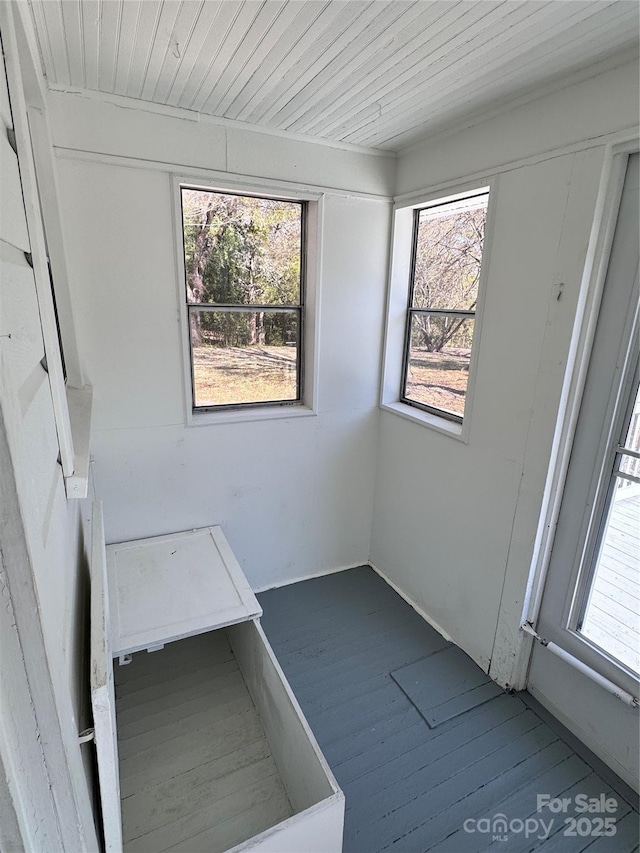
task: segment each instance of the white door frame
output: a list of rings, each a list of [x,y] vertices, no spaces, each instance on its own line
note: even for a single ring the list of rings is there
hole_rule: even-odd
[[[640,137],[636,132],[606,147],[598,195],[587,253],[558,413],[528,582],[524,598],[522,621],[536,625],[539,613],[577,425],[609,261],[629,155],[640,150]],[[521,629],[517,643],[510,686],[517,690],[525,689],[533,645],[533,638]]]

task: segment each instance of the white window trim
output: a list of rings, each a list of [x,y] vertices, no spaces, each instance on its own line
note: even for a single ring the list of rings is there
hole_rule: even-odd
[[[182,349],[183,373],[183,390],[186,426],[208,426],[218,424],[248,422],[316,416],[317,412],[319,336],[322,228],[324,215],[324,194],[286,189],[280,192],[272,186],[229,180],[221,183],[219,177],[208,180],[200,176],[171,175],[172,211],[173,209],[179,332]],[[188,319],[185,294],[186,290],[181,203],[181,187],[186,185],[216,192],[233,192],[275,199],[307,202],[304,325],[303,364],[303,401],[290,404],[198,411],[193,409],[191,362]]]
[[[589,645],[594,645],[589,638],[578,630],[578,623],[583,604],[592,584],[592,566],[597,562],[599,541],[598,530],[608,504],[606,497],[610,480],[614,475],[614,464],[611,458],[611,449],[621,438],[623,420],[628,408],[637,366],[637,351],[633,349],[640,332],[640,309],[638,305],[638,275],[630,306],[631,310],[626,320],[626,326],[622,334],[622,342],[618,359],[619,371],[610,393],[606,417],[607,427],[601,437],[599,446],[596,452],[596,461],[590,491],[594,498],[590,501],[590,511],[584,522],[580,545],[569,585],[569,596],[565,604],[561,625]],[[636,313],[632,314],[634,301],[636,306]]]
[[[393,213],[391,251],[380,401],[380,409],[387,411],[468,444],[470,439],[471,422],[484,309],[490,263],[490,251],[499,179],[495,176],[478,182],[450,186],[426,193],[419,200],[411,203],[395,203]],[[401,401],[402,374],[410,284],[414,219],[414,211],[437,201],[452,201],[486,190],[489,195],[472,349],[469,370],[469,378],[465,400],[465,413],[461,423],[410,405]]]
[[[26,32],[15,26],[12,10],[6,7],[1,19],[5,62],[27,225],[39,312],[62,470],[67,498],[85,498],[88,492],[90,435],[93,389],[83,384],[67,279],[62,233],[56,194],[57,190],[51,143],[45,108],[45,95],[41,89],[37,70],[32,65],[32,53]],[[45,212],[51,219],[50,239],[55,243],[55,261],[57,268],[52,267],[56,289],[61,334],[69,361],[67,372],[69,380],[65,381],[49,271],[43,216]],[[35,143],[29,123],[29,111],[41,135]],[[43,183],[39,185],[34,150],[38,157],[38,168],[44,170]]]

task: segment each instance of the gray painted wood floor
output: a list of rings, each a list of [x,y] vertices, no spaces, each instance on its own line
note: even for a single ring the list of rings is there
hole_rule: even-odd
[[[265,592],[258,597],[264,609],[262,625],[346,798],[344,853],[375,853],[382,850],[406,853],[464,853],[487,850],[551,853],[628,853],[638,850],[638,816],[633,793],[529,697],[503,694],[431,728],[389,673],[450,646],[367,566]],[[579,793],[593,799],[603,794],[618,801],[613,814],[575,813],[575,799]],[[536,812],[538,793],[572,799],[567,813]],[[595,818],[615,817],[615,837],[598,837],[590,833],[608,830]],[[508,820],[507,830],[493,819],[500,814]],[[565,819],[576,819],[574,836]],[[493,828],[505,840],[494,840]]]

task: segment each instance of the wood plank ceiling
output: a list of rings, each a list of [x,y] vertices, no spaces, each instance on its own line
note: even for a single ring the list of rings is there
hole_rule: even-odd
[[[467,116],[493,109],[576,70],[581,71],[613,56],[630,57],[638,45],[639,5],[635,0],[549,0],[284,0],[30,0],[44,71],[51,87],[70,87],[120,95],[283,131],[296,132],[329,141],[396,151]]]

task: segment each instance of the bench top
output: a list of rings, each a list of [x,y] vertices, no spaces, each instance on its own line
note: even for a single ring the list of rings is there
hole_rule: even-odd
[[[112,656],[119,656],[259,617],[262,611],[220,527],[216,526],[111,545],[106,547],[109,605],[111,620]]]

